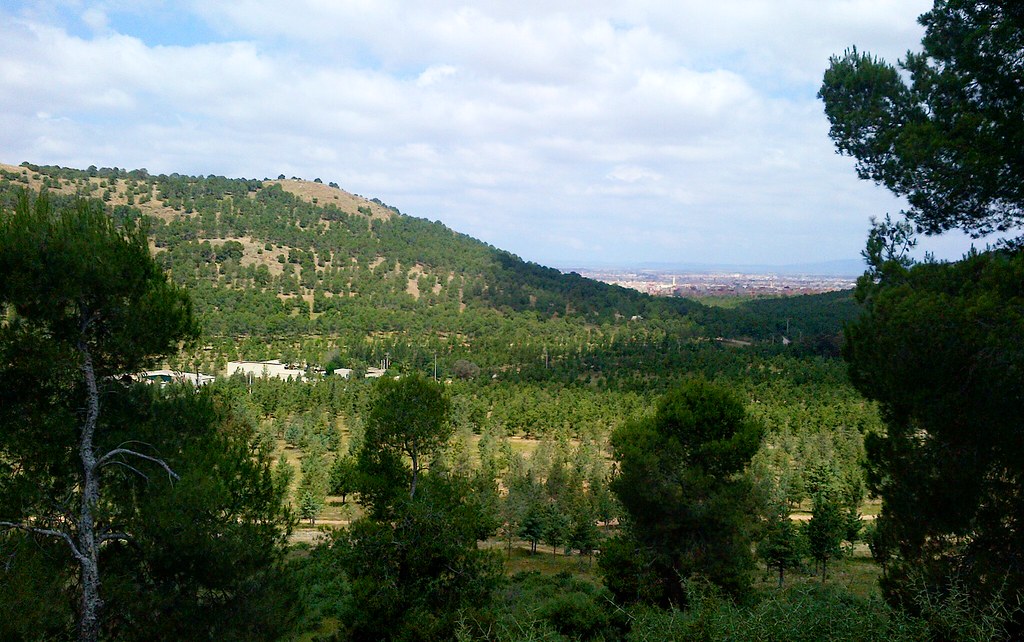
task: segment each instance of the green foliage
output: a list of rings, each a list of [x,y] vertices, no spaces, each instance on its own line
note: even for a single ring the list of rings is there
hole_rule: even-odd
[[[307,450],[301,461],[301,479],[296,492],[296,502],[300,517],[309,521],[310,525],[315,525],[316,518],[324,508],[329,487],[329,471],[323,459],[322,450],[315,447]]]
[[[698,584],[691,584],[687,611],[650,609],[637,612],[627,639],[631,641],[680,640],[749,640],[787,642],[849,641],[886,640],[894,642],[921,642],[932,639],[925,624],[876,600],[858,598],[834,587],[826,586],[795,587],[772,595],[752,606],[739,606]]]
[[[454,484],[466,527],[478,539],[499,531],[510,546],[520,537],[584,554],[597,547],[632,571],[606,578],[617,594],[664,603],[695,568],[731,559],[724,546],[703,557],[679,555],[682,573],[636,538],[602,542],[596,524],[619,516],[628,532],[633,526],[609,489],[608,435],[626,425],[669,423],[677,408],[653,417],[658,394],[676,385],[681,372],[712,377],[747,402],[748,416],[766,427],[766,438],[749,468],[757,499],[780,496],[796,503],[814,492],[818,468],[830,462],[844,498],[863,495],[863,434],[881,431],[875,408],[850,391],[841,367],[826,356],[835,353],[837,327],[857,311],[850,293],[749,302],[732,311],[709,310],[691,302],[656,299],[531,265],[429,222],[397,215],[387,220],[342,211],[328,203],[310,204],[254,181],[178,176],[150,177],[138,174],[137,194],[159,193],[156,204],[179,208],[168,220],[150,219],[159,264],[190,289],[207,330],[202,351],[170,357],[172,366],[218,368],[229,358],[266,358],[355,369],[353,381],[330,376],[307,384],[237,378],[216,385],[232,402],[232,414],[262,425],[249,447],[260,462],[281,437],[301,451],[302,479],[281,458],[269,478],[281,497],[297,485],[297,507],[308,504],[304,517],[317,515],[324,493],[356,492],[380,527],[393,529],[410,496],[421,499],[415,484]],[[739,477],[731,451],[747,449],[742,439],[725,438],[664,452],[679,457],[689,498],[674,498],[672,507],[692,504],[700,510],[682,512],[690,525],[737,512],[755,513],[749,485]],[[356,601],[348,577],[323,550],[315,550],[292,566],[292,579],[267,572],[250,599],[236,598],[242,614],[276,591],[289,596],[297,584],[311,604],[299,628],[329,637],[340,631]],[[491,630],[498,638],[529,630],[541,637],[622,637],[621,621],[610,628],[596,605],[607,607],[606,596],[566,586],[548,613],[494,621],[474,606],[465,616],[443,615],[445,633]],[[414,423],[394,416],[428,406],[397,396],[381,404],[382,392],[359,374],[388,356],[403,374],[431,372],[436,354],[439,374],[454,377],[444,387],[450,410],[437,447],[413,455],[402,434]],[[764,342],[739,350],[700,339],[705,336],[748,336]],[[145,219],[137,209],[121,206],[110,214],[117,225],[139,226]],[[538,451],[524,460],[507,436],[541,437]],[[743,566],[749,568],[749,523],[732,532]],[[788,325],[806,340],[785,348],[767,343]],[[6,180],[0,180],[0,204],[12,207],[17,199]],[[121,170],[94,169],[108,181],[125,180]],[[75,175],[73,170],[40,167],[42,176]],[[474,434],[481,434],[479,467],[469,445]],[[47,363],[51,347],[39,341],[36,356]],[[296,614],[264,608],[288,623]],[[342,429],[348,429],[349,456],[342,453]],[[413,279],[420,293],[418,300],[407,293]],[[37,489],[27,482],[19,490],[29,497]],[[59,415],[39,416],[58,428]],[[202,613],[181,601],[182,613]],[[216,634],[229,637],[227,619]],[[458,448],[447,436],[458,433]]]
[[[781,342],[783,335],[793,341],[786,353],[805,355],[838,356],[842,324],[857,317],[859,310],[849,290],[811,295],[745,300],[741,300],[735,308],[729,310],[715,309],[701,311],[701,323],[707,336],[740,337]]]
[[[452,367],[452,374],[456,377],[462,379],[471,379],[477,377],[480,372],[480,368],[474,363],[470,361],[461,359],[455,361]]]
[[[507,641],[528,640],[605,640],[621,638],[626,624],[625,613],[608,608],[609,593],[599,586],[564,572],[550,577],[535,572],[515,574],[495,592],[492,605],[475,619],[467,621],[463,631],[464,637]]]
[[[704,380],[691,380],[666,394],[659,401],[653,421],[662,444],[671,450],[658,454],[676,465],[695,470],[703,475],[722,479],[741,471],[755,452],[760,441],[762,428],[748,419],[743,404],[729,391]],[[617,453],[626,452],[622,437],[615,437],[614,444]]]
[[[599,549],[603,538],[601,533],[596,524],[595,508],[583,502],[577,502],[573,509],[571,517],[571,525],[566,544],[568,548],[578,550],[581,555],[592,555],[594,551]]]
[[[298,513],[301,518],[309,521],[310,525],[315,525],[316,518],[324,508],[324,500],[315,493],[312,489],[300,487],[298,494]]]
[[[558,546],[566,544],[571,534],[572,523],[569,516],[562,512],[556,503],[549,503],[544,506],[541,516],[541,523],[540,536],[543,542],[552,547],[552,554],[556,554]]]
[[[0,226],[0,270],[6,277],[0,281],[0,303],[15,314],[4,326],[4,345],[39,341],[41,332],[63,350],[72,350],[83,340],[90,348],[97,376],[109,376],[137,370],[157,357],[175,351],[179,341],[195,338],[198,333],[188,296],[182,289],[170,283],[150,257],[143,227],[129,220],[120,229],[94,201],[77,201],[68,209],[53,209],[45,193],[33,201],[23,192],[13,213],[5,211]]]
[[[873,227],[865,254],[871,269],[858,283],[857,298],[866,304],[866,314],[846,329],[846,351],[852,383],[867,397],[878,401],[887,430],[866,436],[870,489],[883,498],[883,511],[869,544],[885,570],[884,587],[890,600],[926,612],[943,599],[920,601],[920,595],[961,596],[971,605],[1020,600],[1024,593],[1019,522],[1023,447],[1019,428],[1022,352],[1024,260],[1019,241],[1005,243],[1005,251],[972,252],[956,264],[912,264],[903,254],[912,242],[909,226],[888,220]],[[907,197],[912,209],[906,214],[920,232],[935,233],[957,228],[976,236],[1018,228],[1024,221],[1024,165],[1016,151],[1024,140],[1024,103],[1018,82],[1024,15],[1019,3],[966,0],[940,0],[919,19],[925,29],[921,53],[910,53],[900,65],[906,77],[887,63],[854,50],[832,60],[821,90],[838,150],[858,158],[857,173]],[[1008,637],[1020,637],[1024,619],[1019,610],[1009,615]],[[963,629],[955,634],[938,628],[939,638],[977,637]],[[1000,635],[990,628],[981,637]]]
[[[1024,607],[1018,602],[1008,602],[1006,594],[998,594],[980,599],[976,593],[957,578],[952,578],[948,585],[939,587],[912,580],[911,607],[927,625],[933,639],[984,642],[1015,639],[1014,630],[1021,617]]]
[[[414,498],[421,470],[432,457],[437,456],[452,434],[452,427],[447,421],[450,404],[442,388],[419,374],[404,375],[399,379],[381,378],[375,385],[367,412],[364,442],[356,457],[360,473],[360,502],[378,514],[385,514],[404,488],[409,497]],[[411,463],[406,467],[405,459]]]
[[[531,546],[531,553],[536,553],[537,545],[540,540],[544,537],[546,524],[545,516],[547,504],[541,503],[539,496],[532,498],[532,500],[526,506],[522,513],[518,518],[518,528],[515,533],[529,542]]]
[[[64,560],[67,554],[62,543],[49,538],[28,535],[13,530],[0,534],[0,546],[4,559],[0,580],[0,638],[10,640],[54,639],[69,638],[74,629],[75,612],[73,603],[67,594],[67,587],[73,580],[73,569],[70,564],[54,563],[54,560]]]
[[[193,639],[213,636],[222,639],[272,639],[289,629],[293,616],[288,605],[292,588],[280,568],[291,521],[281,488],[275,484],[267,461],[251,456],[255,427],[233,414],[227,400],[208,390],[197,395],[192,389],[153,390],[147,386],[110,390],[105,397],[105,434],[118,443],[128,436],[151,445],[181,477],[171,485],[162,469],[140,463],[133,464],[148,477],[112,469],[104,508],[131,537],[130,543],[109,545],[101,549],[105,607],[104,636],[118,639]],[[31,635],[4,635],[12,638],[61,637],[68,635],[74,606],[73,560],[60,548],[44,541],[4,550],[14,554],[3,574],[4,604],[12,607],[3,619],[10,631],[38,627]],[[50,615],[41,619],[24,601],[37,601]]]
[[[621,534],[605,541],[599,559],[599,568],[605,585],[619,603],[639,603],[665,605],[681,598],[682,592],[679,587],[682,580],[667,562],[659,557],[652,547],[643,546],[638,539],[627,534]]]
[[[348,577],[350,590],[342,609],[345,635],[354,639],[443,639],[452,637],[461,614],[484,606],[500,575],[499,562],[492,552],[477,549],[477,540],[494,534],[497,494],[493,479],[448,466],[442,455],[453,432],[447,418],[449,403],[441,386],[416,375],[404,375],[399,379],[382,379],[375,383],[368,405],[365,437],[352,462],[339,457],[334,480],[343,485],[353,471],[360,503],[370,509],[369,516],[355,521],[331,543],[331,556]]]
[[[280,568],[292,521],[283,489],[275,483],[268,458],[253,455],[254,426],[235,414],[218,391],[207,390],[197,394],[188,388],[153,398],[155,391],[143,389],[122,411],[131,414],[133,432],[159,449],[181,476],[174,485],[156,484],[136,477],[124,480],[117,500],[125,504],[129,496],[143,500],[129,530],[135,535],[132,543],[110,551],[110,611],[114,635],[127,639],[220,637],[226,639],[271,639],[289,629],[292,616],[289,605],[291,587]]]
[[[347,501],[347,496],[356,490],[358,481],[357,476],[358,472],[356,458],[350,455],[343,455],[339,454],[331,465],[330,472],[329,486],[330,494],[341,496],[343,504]]]
[[[898,221],[894,223],[888,213],[882,221],[872,219],[866,247],[862,254],[868,266],[868,270],[858,281],[863,285],[856,290],[855,295],[862,304],[870,292],[872,285],[891,273],[898,273],[900,268],[908,268],[913,263],[908,253],[918,244],[913,235],[913,228],[909,223]]]
[[[806,525],[805,532],[809,554],[812,558],[821,563],[822,575],[822,583],[827,579],[827,565],[828,561],[842,555],[841,545],[847,532],[847,522],[842,512],[841,506],[835,498],[826,493],[820,493],[815,496],[814,500],[811,520]]]
[[[305,638],[330,638],[339,632],[341,619],[350,596],[350,586],[346,573],[339,572],[335,552],[330,546],[320,545],[311,549],[306,545],[293,546],[293,553],[286,565],[285,571],[295,589],[293,596],[295,616],[293,627],[286,639]]]
[[[894,543],[886,584],[893,597],[909,604],[909,582],[914,573],[923,575],[928,586],[944,586],[955,576],[981,598],[1007,589],[1010,595],[1024,591],[1021,560],[1024,532],[1010,516],[1024,513],[1020,500],[1024,446],[1019,431],[1021,373],[1024,369],[1024,315],[1024,253],[997,251],[970,255],[955,264],[926,263],[907,268],[893,265],[869,291],[867,315],[848,328],[848,357],[852,382],[868,397],[878,400],[888,430],[867,438],[870,488],[883,498],[883,522]]]
[[[743,594],[750,583],[746,572],[752,567],[750,535],[754,510],[750,483],[740,474],[758,447],[762,428],[748,419],[742,404],[727,390],[703,380],[691,380],[665,395],[659,402],[653,418],[625,424],[612,435],[612,444],[620,469],[611,485],[628,515],[628,528],[613,556],[602,555],[600,567],[608,585],[619,600],[632,600],[641,595],[658,603],[684,605],[686,598],[680,579],[695,575],[704,577],[733,595]],[[650,574],[659,579],[649,587],[638,583],[650,581]],[[636,570],[643,568],[646,576],[637,579]]]
[[[500,576],[500,564],[493,552],[477,549],[476,542],[479,516],[460,502],[465,490],[435,475],[427,475],[415,498],[403,497],[392,509],[392,518],[386,521],[369,518],[357,520],[332,543],[332,554],[350,580],[351,595],[344,611],[344,626],[351,639],[435,640],[451,638],[461,615],[485,605]]]
[[[484,389],[493,422],[509,431],[546,436],[566,425],[591,437],[602,436],[644,405],[630,395],[664,391],[680,372],[702,373],[710,377],[744,375],[752,359],[832,354],[839,325],[856,311],[848,293],[752,302],[740,313],[723,313],[686,300],[654,297],[534,266],[431,222],[400,215],[374,220],[329,204],[314,205],[259,181],[218,177],[156,176],[137,171],[139,188],[158,193],[156,207],[181,206],[180,213],[148,219],[137,209],[120,206],[117,216],[148,221],[158,263],[170,272],[175,283],[188,286],[210,350],[171,359],[173,365],[193,370],[196,355],[206,367],[235,358],[274,358],[364,371],[387,356],[406,370],[432,373],[435,354],[439,373],[452,373],[456,385]],[[785,330],[788,323],[803,340],[785,348],[768,344],[741,352],[700,341],[701,337],[748,335],[766,342]],[[40,175],[85,183],[89,172],[40,166]],[[463,380],[456,376],[459,361],[478,365],[481,376]],[[0,203],[16,201],[16,187],[0,178]],[[818,365],[800,365],[806,376],[833,376]],[[112,177],[133,173],[99,167],[97,176]],[[421,282],[419,299],[406,292],[412,280]],[[477,403],[468,418],[483,430]],[[519,393],[522,383],[534,388]]]
[[[295,474],[294,469],[288,461],[283,452],[279,457],[272,471],[273,479],[275,485],[283,495],[287,495]]]
[[[791,519],[787,505],[782,503],[769,512],[768,519],[761,541],[757,544],[757,554],[765,563],[768,568],[777,570],[779,587],[783,587],[785,571],[801,566],[805,550],[804,541],[799,531]]]
[[[809,383],[799,386],[781,384],[752,387],[750,394],[754,401],[749,407],[751,415],[767,427],[761,447],[751,463],[750,473],[760,494],[769,502],[783,500],[794,506],[814,495],[822,482],[827,480],[844,501],[855,504],[863,500],[865,492],[864,469],[864,434],[881,432],[883,427],[875,407],[847,386],[827,386]]]
[[[2,517],[30,522],[34,535],[61,533],[77,555],[47,557],[48,577],[69,577],[71,565],[79,565],[82,579],[58,585],[69,593],[103,585],[104,619],[93,629],[81,623],[80,636],[106,635],[125,639],[219,637],[227,639],[273,637],[288,626],[288,614],[267,604],[269,594],[287,590],[277,570],[290,523],[281,486],[275,484],[255,427],[243,406],[206,392],[173,388],[163,391],[130,383],[123,375],[147,365],[197,334],[187,294],[169,281],[151,259],[143,230],[128,216],[118,224],[99,207],[83,201],[54,209],[43,195],[33,203],[23,197],[13,213],[4,212],[0,234],[0,261],[5,275],[0,290],[5,315],[0,330],[2,405],[5,428],[0,444]],[[54,585],[41,580],[23,586],[45,598]],[[30,608],[10,621],[13,627],[32,620]],[[13,567],[17,572],[36,563],[30,555]],[[84,561],[95,553],[97,563],[89,570]]]
[[[116,464],[142,476],[146,474],[125,460],[143,465],[162,463],[160,456],[144,452],[148,445],[131,437],[111,438],[122,427],[109,420],[105,395],[118,393],[123,386],[112,378],[136,370],[198,335],[187,293],[170,283],[149,255],[144,231],[129,219],[119,226],[97,204],[80,200],[65,208],[52,208],[46,193],[33,200],[23,191],[13,212],[0,209],[0,314],[0,421],[9,426],[0,437],[0,526],[62,539],[79,568],[80,607],[78,622],[80,640],[98,639],[102,612],[100,557],[103,542],[128,538],[119,529],[131,518],[135,502],[114,502],[104,482],[118,479],[108,470]]]
[[[888,565],[894,555],[897,542],[890,526],[890,520],[884,516],[878,516],[865,530],[863,534],[873,558],[881,567],[883,576],[883,583],[887,580]]]
[[[897,195],[906,196],[911,206],[906,216],[927,232],[934,233],[957,228],[976,235],[1011,229],[1024,223],[1024,163],[1016,152],[1024,143],[1024,106],[1019,85],[1024,13],[1017,3],[970,0],[937,0],[933,9],[919,17],[925,31],[921,53],[909,53],[898,69],[879,59],[854,49],[832,58],[819,94],[831,123],[830,135],[840,152],[856,157],[858,176],[884,185]]]

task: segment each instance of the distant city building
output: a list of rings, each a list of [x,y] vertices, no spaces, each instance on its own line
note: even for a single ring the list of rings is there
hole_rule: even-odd
[[[289,378],[299,381],[305,381],[305,372],[300,369],[290,368],[279,360],[269,360],[267,361],[249,361],[227,362],[227,372],[228,376],[240,373],[247,377],[288,379]]]
[[[381,368],[369,367],[366,372],[365,378],[379,378],[385,374],[386,370]]]

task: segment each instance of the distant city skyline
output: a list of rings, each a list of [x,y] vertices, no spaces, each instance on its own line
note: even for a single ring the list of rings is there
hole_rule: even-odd
[[[732,273],[748,275],[765,274],[856,277],[865,272],[866,266],[862,258],[830,261],[793,264],[748,264],[645,262],[625,264],[593,262],[584,264],[551,265],[561,271],[594,272],[622,272],[649,273],[661,275],[684,274],[713,274]]]
[[[567,2],[351,2],[241,0],[229,3],[159,0],[58,1],[12,0],[0,6],[0,162],[143,168],[153,172],[256,178],[287,176],[323,180],[446,225],[537,263],[554,266],[669,264],[775,266],[857,260],[872,217],[898,213],[902,203],[883,189],[856,178],[852,160],[835,155],[817,92],[829,56],[854,45],[893,61],[919,46],[922,31],[915,18],[932,5],[931,0],[723,0],[712,3],[681,3],[662,0]],[[922,240],[920,251],[955,260],[971,245],[969,239],[953,235]]]
[[[657,296],[677,296],[693,298],[714,297],[770,297],[812,294],[853,289],[855,285],[855,276],[833,276],[802,274],[750,273],[720,271],[712,272],[641,271],[637,273],[615,270],[581,270],[580,274],[592,279],[633,289]]]

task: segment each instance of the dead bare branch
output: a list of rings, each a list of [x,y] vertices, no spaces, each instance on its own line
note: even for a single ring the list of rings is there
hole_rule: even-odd
[[[162,459],[144,454],[127,448],[121,448],[119,447],[112,450],[97,459],[95,466],[97,469],[108,464],[115,463],[131,467],[124,463],[113,458],[121,455],[132,456],[157,464],[165,470],[172,481],[180,480],[180,476]]]
[[[7,529],[15,529],[34,534],[63,539],[69,547],[74,557],[78,560],[84,559],[83,555],[79,550],[70,534],[65,532],[46,528],[36,527],[21,523],[4,521],[0,521],[0,528]]]

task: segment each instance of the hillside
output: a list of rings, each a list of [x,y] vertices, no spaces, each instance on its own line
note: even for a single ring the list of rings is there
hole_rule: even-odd
[[[23,164],[0,166],[0,198],[10,208],[20,188],[47,189],[53,198],[92,197],[102,199],[115,217],[147,219],[153,252],[174,279],[190,288],[211,350],[194,358],[212,364],[234,357],[277,357],[317,364],[334,359],[373,365],[387,355],[421,367],[438,352],[449,361],[461,356],[500,371],[542,363],[545,369],[573,360],[575,376],[590,377],[627,362],[606,355],[650,348],[662,351],[702,337],[741,335],[764,340],[776,334],[785,310],[762,316],[745,308],[734,311],[712,309],[684,299],[658,298],[537,265],[431,221],[402,214],[396,208],[346,192],[338,186],[281,177],[275,180],[150,174],[146,171],[91,167],[85,170]],[[805,312],[789,315],[805,321],[807,336],[822,334],[821,323]],[[834,336],[838,322],[829,317],[823,327]]]

